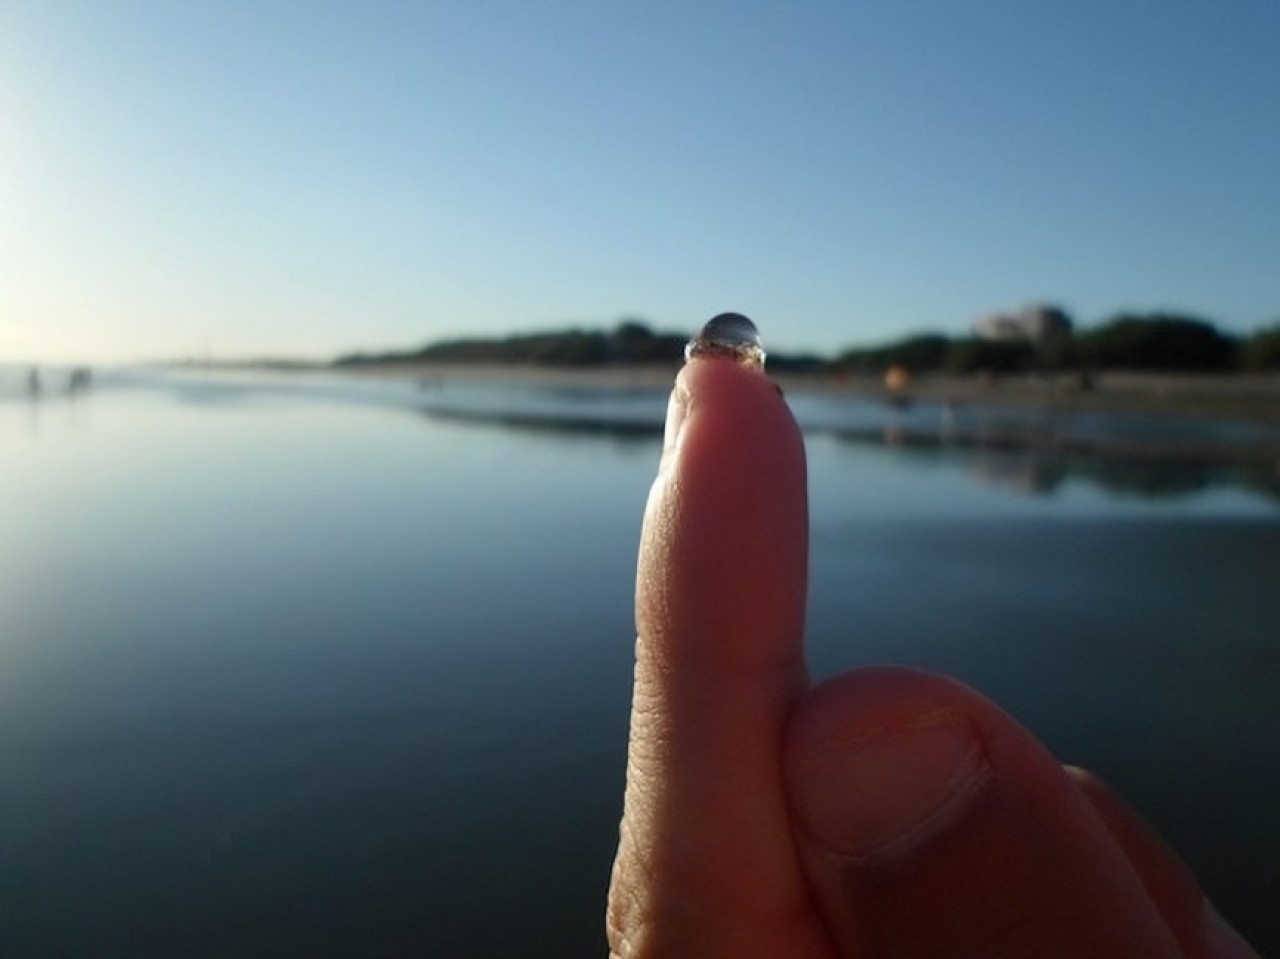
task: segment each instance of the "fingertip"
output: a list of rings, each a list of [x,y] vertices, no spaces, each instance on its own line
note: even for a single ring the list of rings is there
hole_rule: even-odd
[[[803,465],[803,446],[799,429],[789,407],[774,383],[760,370],[723,359],[706,358],[692,360],[683,367],[677,376],[673,394],[680,397],[685,407],[683,421],[688,422],[690,413],[695,411],[702,416],[702,429],[709,434],[704,440],[718,454],[739,443],[745,448],[744,452],[760,460],[784,458],[783,466],[794,468],[798,464]],[[757,469],[763,466],[764,462],[756,462]]]
[[[822,684],[807,696],[790,723],[786,760],[787,781],[798,823],[816,843],[840,859],[865,866],[904,855],[950,825],[992,774],[981,727],[969,710],[964,687],[945,676],[898,667],[874,667],[850,672]]]
[[[637,584],[637,629],[658,653],[684,658],[709,656],[720,661],[799,661],[807,580],[808,525],[805,457],[802,436],[789,409],[764,373],[720,357],[691,360],[678,375],[669,408],[663,464],[647,505]]]
[[[1134,872],[1076,786],[1048,752],[1006,714],[964,684],[933,674],[900,668],[857,670],[827,683],[804,699],[794,714],[787,740],[786,782],[807,875],[846,954],[853,955],[1117,956],[1177,954],[1174,941]]]
[[[1258,952],[1222,917],[1207,898],[1203,904],[1203,925],[1208,959],[1260,959]]]

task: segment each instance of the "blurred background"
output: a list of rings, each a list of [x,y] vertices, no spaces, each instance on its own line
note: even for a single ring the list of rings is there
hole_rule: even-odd
[[[733,308],[754,318],[807,439],[813,509],[808,648],[816,677],[875,662],[904,662],[951,672],[995,698],[1069,762],[1097,770],[1154,823],[1197,872],[1210,898],[1265,954],[1280,951],[1280,635],[1280,304],[1273,253],[1280,245],[1277,5],[949,3],[618,5],[575,3],[6,3],[0,6],[0,954],[16,956],[562,956],[603,952],[603,906],[621,806],[630,687],[634,555],[668,392],[685,340],[711,315]]]

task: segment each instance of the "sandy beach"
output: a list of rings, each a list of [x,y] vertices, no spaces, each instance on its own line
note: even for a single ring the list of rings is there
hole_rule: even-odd
[[[1122,413],[1223,420],[1280,425],[1280,375],[1249,374],[1220,375],[1107,372],[1092,375],[1086,388],[1077,374],[978,376],[923,375],[912,378],[899,395],[902,399],[972,406],[1018,407],[1068,413],[1074,411]],[[422,381],[465,380],[601,388],[663,387],[671,382],[678,368],[664,364],[574,368],[524,365],[416,363],[367,366],[343,371],[359,377],[387,377]],[[890,399],[881,376],[874,374],[845,375],[781,373],[773,376],[786,392],[844,394],[870,399]]]

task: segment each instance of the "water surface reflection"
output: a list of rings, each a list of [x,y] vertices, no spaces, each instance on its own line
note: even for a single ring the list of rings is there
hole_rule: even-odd
[[[0,544],[0,809],[0,953],[8,955],[568,955],[600,950],[602,905],[620,806],[633,637],[631,595],[640,514],[658,455],[665,394],[651,386],[597,393],[297,380],[103,374],[80,401],[0,401]],[[809,435],[813,553],[808,642],[815,675],[886,659],[946,669],[994,695],[1069,760],[1097,768],[1152,817],[1196,867],[1222,908],[1268,952],[1280,947],[1269,882],[1280,854],[1278,644],[1280,594],[1271,583],[1280,545],[1274,478],[1240,463],[1183,463],[918,437],[890,447],[879,434],[811,419],[796,398]]]

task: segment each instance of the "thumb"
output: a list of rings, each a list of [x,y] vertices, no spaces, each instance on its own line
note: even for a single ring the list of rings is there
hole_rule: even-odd
[[[787,784],[802,862],[840,956],[1061,957],[1180,957],[1178,946],[1135,871],[1082,791],[1033,737],[987,700],[951,679],[903,669],[877,668],[849,673],[814,690],[801,704],[789,728],[786,761]]]

